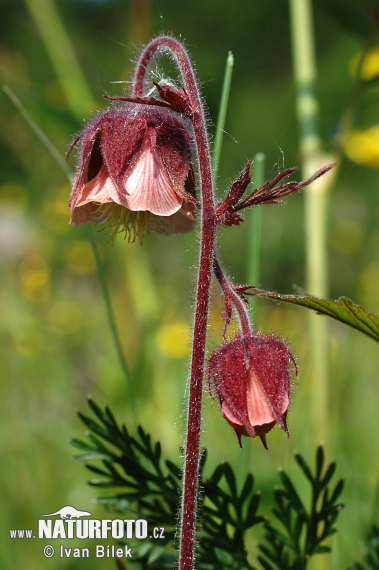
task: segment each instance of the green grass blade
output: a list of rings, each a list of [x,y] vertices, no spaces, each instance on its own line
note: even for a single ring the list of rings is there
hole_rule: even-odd
[[[219,111],[216,129],[213,153],[213,177],[216,181],[220,159],[223,136],[228,102],[230,89],[231,80],[234,63],[234,58],[232,52],[229,51],[226,63]]]

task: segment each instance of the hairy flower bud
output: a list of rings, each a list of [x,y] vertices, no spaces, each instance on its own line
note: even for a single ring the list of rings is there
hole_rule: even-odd
[[[209,387],[217,396],[220,402],[223,415],[227,422],[235,429],[241,446],[241,435],[253,437],[259,436],[267,449],[265,436],[277,423],[289,435],[286,421],[286,417],[290,399],[293,364],[296,370],[294,358],[283,340],[271,336],[252,334],[238,337],[226,343],[215,351],[210,359],[208,372],[209,378]]]
[[[79,138],[81,146],[78,164],[69,203],[72,224],[78,225],[89,222],[99,223],[106,222],[116,234],[119,228],[125,229],[129,239],[142,238],[145,231],[151,229],[160,233],[187,232],[193,229],[195,222],[195,195],[189,136],[184,124],[176,118],[172,112],[156,107],[127,103],[99,113],[85,128]]]

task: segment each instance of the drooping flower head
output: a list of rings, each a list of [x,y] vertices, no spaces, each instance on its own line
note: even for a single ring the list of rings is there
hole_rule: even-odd
[[[272,336],[253,334],[241,336],[227,342],[215,351],[210,359],[208,372],[209,378],[209,387],[218,397],[223,415],[227,422],[235,429],[241,446],[241,435],[253,437],[259,436],[266,448],[265,436],[277,423],[289,435],[286,420],[287,411],[290,402],[291,386],[291,378],[296,365],[293,357],[285,342]]]
[[[195,222],[195,195],[189,136],[184,124],[168,110],[131,103],[126,103],[99,113],[86,127],[76,142],[80,141],[81,145],[77,170],[69,202],[71,213],[71,223],[78,225],[89,222],[106,224],[116,233],[119,228],[124,229],[130,240],[134,241],[136,236],[141,240],[146,230],[152,230],[162,233],[187,232],[193,229]]]

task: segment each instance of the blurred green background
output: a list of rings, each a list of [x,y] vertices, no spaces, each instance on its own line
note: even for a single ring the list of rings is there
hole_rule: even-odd
[[[45,541],[9,539],[9,529],[36,529],[38,517],[69,504],[106,519],[105,511],[89,502],[96,492],[85,484],[89,476],[81,464],[73,462],[68,437],[82,437],[83,429],[74,412],[79,408],[85,412],[88,393],[102,406],[108,404],[119,419],[134,430],[130,401],[112,340],[86,229],[69,226],[67,177],[5,93],[1,91],[0,122],[0,226],[1,302],[0,325],[2,427],[0,468],[2,504],[0,568],[22,569],[115,568],[113,560],[46,560],[41,552]],[[214,132],[227,53],[233,51],[235,62],[217,189],[220,198],[249,158],[262,151],[266,156],[266,180],[274,177],[280,169],[300,164],[298,128],[296,118],[288,2],[275,0],[256,1],[92,0],[0,0],[0,78],[17,96],[63,157],[85,121],[106,105],[102,95],[122,95],[140,44],[164,30],[184,40],[194,60],[208,108],[210,133]],[[178,458],[184,435],[185,405],[198,243],[197,235],[147,236],[142,247],[117,238],[112,246],[103,233],[94,231],[131,376],[138,421],[159,440],[170,459]],[[362,541],[370,523],[378,518],[379,497],[378,376],[378,348],[372,340],[335,322],[330,322],[327,340],[329,354],[327,422],[324,428],[327,459],[337,461],[339,476],[346,478],[345,502],[331,556],[323,567],[342,569],[361,557]],[[379,93],[374,81],[357,97],[347,154],[340,154],[338,176],[331,192],[328,220],[328,274],[330,299],[344,294],[371,312],[379,314],[379,205],[378,182],[379,150]],[[205,396],[203,444],[209,449],[209,469],[226,458],[242,474],[251,469],[262,492],[262,511],[267,514],[278,465],[296,475],[292,453],[295,448],[311,461],[317,439],[309,418],[318,414],[309,383],[311,346],[307,329],[307,311],[260,300],[255,318],[261,330],[282,333],[298,358],[300,372],[289,416],[290,440],[277,428],[269,436],[269,453],[257,441],[245,440],[242,458],[232,429],[224,422],[215,403]],[[320,108],[320,131],[326,152],[331,152],[334,135],[354,88],[354,68],[367,39],[362,21],[342,17],[326,9],[328,2],[313,3],[318,75],[316,87]],[[286,206],[266,206],[262,212],[260,288],[291,294],[293,283],[305,288],[304,196],[291,197]],[[247,283],[249,225],[219,231],[220,258],[237,283]],[[213,290],[209,332],[210,349],[220,341],[222,303],[216,285]],[[379,56],[374,43],[366,71],[370,80],[379,75]],[[250,538],[252,562],[259,531]],[[364,8],[375,5],[369,1],[356,3]]]

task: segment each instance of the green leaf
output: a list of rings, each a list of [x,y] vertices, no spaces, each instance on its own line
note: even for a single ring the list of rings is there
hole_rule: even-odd
[[[323,446],[319,445],[316,452],[316,478],[318,482],[320,479],[324,463],[324,455]]]
[[[74,461],[84,461],[82,462],[95,461],[108,460],[109,456],[102,453],[99,453],[95,451],[94,452],[85,454],[79,455],[74,456]]]
[[[135,437],[131,436],[125,426],[120,427],[109,408],[102,409],[90,399],[89,404],[95,419],[79,412],[79,417],[88,430],[86,442],[76,439],[70,442],[84,453],[74,458],[86,462],[100,461],[100,466],[85,465],[96,477],[88,482],[94,488],[109,490],[111,494],[94,499],[112,511],[144,519],[159,521],[166,529],[166,542],[148,541],[145,548],[133,543],[133,559],[144,568],[155,570],[168,570],[177,566],[177,554],[175,546],[175,529],[181,492],[181,468],[165,459],[159,442],[155,442],[140,426]],[[202,486],[204,491],[199,502],[199,543],[197,567],[201,570],[213,570],[219,560],[219,566],[228,570],[255,570],[248,561],[245,533],[247,529],[263,521],[262,517],[257,515],[260,496],[253,489],[253,477],[248,475],[242,485],[242,491],[238,493],[235,474],[229,464],[225,463],[216,467],[210,478],[203,477],[206,452],[202,452],[201,464]]]
[[[229,486],[232,496],[235,497],[237,493],[235,477],[233,472],[229,464],[225,462],[224,467],[224,474]]]
[[[265,533],[265,544],[259,544],[259,548],[262,554],[258,559],[264,568],[272,568],[272,562],[277,570],[305,570],[308,559],[314,555],[330,552],[330,547],[325,542],[326,538],[336,532],[335,522],[343,505],[335,503],[342,490],[343,484],[340,480],[334,490],[329,486],[335,473],[335,462],[326,467],[323,447],[319,446],[316,451],[316,459],[314,469],[310,468],[302,457],[296,452],[295,458],[307,482],[311,486],[312,492],[305,502],[302,497],[304,488],[300,494],[294,484],[284,471],[279,472],[282,486],[274,488],[274,496],[275,506],[272,510],[273,515],[281,525],[280,530],[268,520],[264,523]]]
[[[321,486],[324,487],[326,487],[329,483],[336,469],[336,463],[334,462],[329,465],[329,466],[321,482]]]
[[[294,452],[295,459],[305,475],[308,479],[313,486],[314,480],[311,471],[306,463],[302,457],[298,452]]]
[[[364,308],[355,304],[348,297],[341,297],[336,300],[327,300],[311,296],[297,295],[282,295],[275,292],[269,292],[260,290],[254,287],[252,287],[247,294],[260,297],[268,298],[274,300],[304,307],[315,311],[320,314],[323,314],[352,327],[379,342],[379,317],[373,314],[366,312]]]
[[[287,475],[284,471],[279,471],[279,475],[282,482],[285,487],[288,494],[288,497],[291,503],[291,507],[298,513],[304,513],[305,509],[303,504],[292,483]]]
[[[338,498],[342,492],[343,490],[344,485],[344,481],[342,478],[337,485],[331,496],[330,501],[331,503],[335,503]]]

